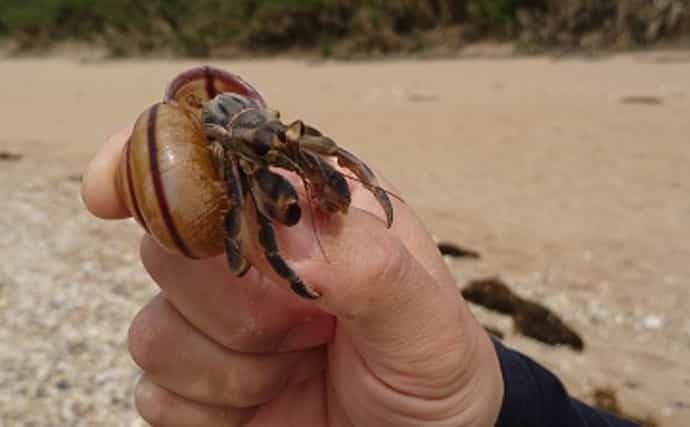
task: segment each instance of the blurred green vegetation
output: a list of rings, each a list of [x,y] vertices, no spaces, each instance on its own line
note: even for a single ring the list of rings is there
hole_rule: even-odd
[[[576,43],[582,35],[602,28],[612,34],[612,23],[630,22],[629,27],[639,33],[651,24],[639,18],[621,15],[631,1],[652,5],[661,4],[650,0],[295,0],[0,0],[0,36],[13,41],[18,51],[47,48],[61,41],[77,41],[97,44],[105,47],[115,56],[165,52],[176,55],[193,56],[240,53],[277,53],[292,48],[311,49],[325,56],[344,51],[355,53],[417,51],[429,45],[447,43],[450,39],[427,37],[430,33],[456,28],[456,40],[474,40],[487,37],[502,38],[517,38],[525,30],[532,31],[526,41],[559,42],[568,38]],[[675,32],[667,18],[664,25],[655,25],[658,34]],[[677,0],[669,3],[689,6],[690,0]],[[563,37],[563,31],[575,32],[574,37]],[[639,16],[649,16],[649,12],[641,11]],[[528,20],[532,28],[523,28]],[[602,37],[606,41],[618,36]]]
[[[205,56],[214,49],[225,46],[274,51],[291,47],[318,48],[326,56],[333,50],[332,42],[356,34],[366,38],[361,47],[385,45],[382,34],[408,34],[460,22],[472,17],[483,21],[482,25],[500,35],[513,25],[516,0],[233,0],[66,0],[0,0],[0,34],[15,40],[22,50],[48,47],[56,42],[70,40],[102,43],[117,56],[166,49],[181,55]]]

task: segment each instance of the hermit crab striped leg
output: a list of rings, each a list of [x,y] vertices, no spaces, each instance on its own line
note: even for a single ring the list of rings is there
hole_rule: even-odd
[[[386,216],[386,224],[389,229],[393,225],[393,209],[392,204],[387,192],[380,186],[376,177],[372,170],[361,160],[353,154],[343,148],[339,147],[336,150],[335,156],[339,165],[346,168],[354,173],[363,185],[371,191],[382,208]]]
[[[354,173],[357,178],[375,197],[385,214],[387,227],[390,228],[393,222],[393,207],[387,192],[380,186],[376,177],[372,170],[360,159],[352,153],[336,144],[331,138],[323,135],[315,128],[305,125],[300,121],[296,121],[288,127],[285,133],[288,141],[297,145],[301,153],[313,153],[323,156],[331,156],[336,158],[338,165],[349,170]]]
[[[244,208],[246,195],[237,160],[232,158],[226,158],[223,164],[223,177],[226,183],[227,192],[229,203],[229,209],[225,216],[225,220],[226,240],[225,245],[226,251],[226,257],[231,273],[238,277],[243,276],[249,270],[250,266],[243,252],[242,231],[244,224],[244,219],[242,213]]]
[[[303,281],[288,264],[280,253],[274,228],[269,216],[264,211],[266,201],[261,201],[261,196],[252,192],[252,196],[254,201],[259,229],[259,242],[264,251],[264,256],[274,271],[288,282],[295,293],[303,298],[314,299],[318,298],[320,294],[312,288],[307,285]],[[287,187],[282,188],[287,190]],[[277,218],[274,215],[273,219]]]

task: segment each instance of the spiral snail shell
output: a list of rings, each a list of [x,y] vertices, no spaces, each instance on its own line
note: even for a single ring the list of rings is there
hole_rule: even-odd
[[[224,250],[225,233],[224,216],[228,209],[228,199],[209,150],[200,120],[202,104],[220,93],[228,92],[237,93],[254,100],[260,105],[265,106],[265,102],[257,90],[237,76],[221,70],[205,66],[191,69],[178,75],[167,87],[163,102],[156,103],[142,113],[136,121],[131,135],[124,148],[117,177],[117,187],[128,210],[138,223],[146,229],[164,249],[193,258],[204,258],[221,254]]]

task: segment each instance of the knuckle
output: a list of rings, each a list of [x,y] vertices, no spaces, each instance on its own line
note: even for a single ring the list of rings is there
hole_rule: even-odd
[[[170,397],[166,391],[144,377],[142,377],[136,385],[134,397],[134,404],[140,416],[153,426],[165,424],[172,403]]]
[[[257,371],[254,375],[244,375],[240,373],[227,377],[226,381],[225,392],[227,396],[227,401],[232,403],[233,406],[240,408],[248,408],[262,404],[271,400],[282,381],[274,375],[269,375],[269,373]]]
[[[394,246],[386,249],[379,258],[373,269],[370,280],[374,283],[384,286],[394,285],[403,281],[409,270],[409,264],[407,256],[407,252],[402,243],[397,242]]]
[[[373,248],[367,252],[367,261],[361,265],[369,265],[356,280],[356,284],[343,291],[347,303],[342,309],[341,316],[351,320],[368,318],[372,311],[385,307],[395,302],[399,291],[404,285],[410,270],[409,255],[401,242],[395,242],[391,245],[389,241],[377,248]]]
[[[152,320],[147,305],[139,312],[130,325],[128,332],[128,349],[133,360],[141,369],[149,373],[155,372],[159,364],[158,354],[161,348],[165,348],[163,341],[165,340],[164,335],[160,330],[152,325]]]
[[[223,377],[222,385],[225,401],[235,407],[242,408],[248,408],[269,402],[286,387],[292,377],[299,362],[302,358],[302,353],[287,353],[276,355],[252,355],[240,363],[235,364],[232,369],[228,369]]]

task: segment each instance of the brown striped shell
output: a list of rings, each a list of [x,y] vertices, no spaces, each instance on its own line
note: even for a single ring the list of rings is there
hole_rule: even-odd
[[[208,66],[203,66],[190,69],[179,74],[168,86],[165,91],[164,102],[174,101],[199,119],[202,105],[221,93],[235,93],[255,100],[261,108],[266,108],[266,103],[256,89],[240,77],[231,73]]]
[[[228,201],[224,185],[220,180],[199,120],[202,104],[222,92],[235,92],[253,99],[265,107],[264,101],[255,89],[235,75],[209,67],[199,67],[181,73],[170,84],[165,92],[164,102],[155,104],[141,114],[135,124],[131,135],[124,148],[117,179],[118,190],[130,213],[154,238],[161,246],[172,252],[195,258],[205,258],[223,253],[225,239],[224,216],[228,209]]]

